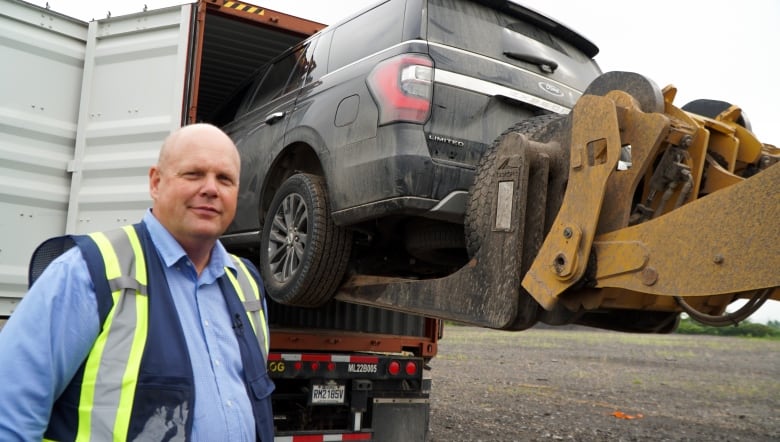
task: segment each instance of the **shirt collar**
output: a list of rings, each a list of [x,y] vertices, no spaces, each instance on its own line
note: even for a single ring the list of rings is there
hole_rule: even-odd
[[[157,219],[149,208],[142,219],[165,266],[169,268],[174,266],[183,259],[189,260],[183,248],[171,234]],[[234,264],[228,253],[220,241],[217,241],[212,251],[209,262],[201,275],[201,278],[215,279],[223,275],[225,266],[231,269],[236,273],[236,269]]]

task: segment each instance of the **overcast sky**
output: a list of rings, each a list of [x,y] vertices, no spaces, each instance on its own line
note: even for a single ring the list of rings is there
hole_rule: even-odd
[[[697,98],[719,99],[740,105],[752,124],[754,132],[762,142],[780,145],[780,89],[774,64],[780,43],[780,0],[755,0],[736,2],[732,0],[711,0],[706,2],[677,0],[654,0],[636,1],[614,0],[517,0],[522,4],[556,19],[594,42],[601,49],[596,59],[604,71],[621,70],[638,72],[652,79],[661,87],[672,84],[679,88],[675,103],[678,107]],[[109,10],[113,16],[142,11],[145,4],[151,9],[190,2],[169,0],[48,0],[51,9],[86,21],[104,18]],[[371,3],[367,0],[251,0],[253,4],[327,24],[331,23]],[[780,302],[769,301],[768,305],[750,319],[759,322],[780,318]],[[47,0],[34,0],[34,4],[45,5]]]

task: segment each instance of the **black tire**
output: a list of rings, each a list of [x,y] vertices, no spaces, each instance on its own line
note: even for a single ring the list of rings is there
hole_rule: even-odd
[[[544,135],[541,130],[556,121],[560,121],[566,117],[555,114],[550,114],[530,118],[519,122],[502,133],[485,152],[478,163],[476,176],[470,192],[464,224],[467,251],[470,257],[474,256],[481,246],[482,240],[482,232],[489,230],[490,211],[492,210],[493,190],[490,186],[494,169],[493,165],[496,157],[496,148],[502,141],[504,137],[511,133],[520,133],[538,141],[543,141]]]
[[[685,104],[681,109],[688,112],[700,115],[705,117],[714,119],[721,113],[729,108],[732,104],[724,101],[707,99],[697,99]],[[741,116],[735,122],[748,130],[752,130],[750,122],[743,109]]]
[[[322,176],[300,173],[290,177],[278,189],[267,212],[261,237],[260,269],[267,292],[273,300],[283,304],[310,307],[319,306],[330,300],[341,281],[347,266],[351,249],[351,231],[334,224],[330,215],[326,185]]]
[[[680,312],[672,312],[637,310],[617,310],[608,312],[586,312],[573,323],[590,327],[630,333],[639,333],[668,334],[674,332],[679,325],[680,319]]]

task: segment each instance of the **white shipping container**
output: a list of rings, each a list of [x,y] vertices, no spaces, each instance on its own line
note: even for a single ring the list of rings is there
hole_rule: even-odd
[[[162,141],[172,131],[186,122],[200,121],[234,90],[238,83],[264,63],[323,26],[316,23],[276,13],[270,21],[263,10],[234,2],[219,4],[206,1],[92,21],[88,23],[18,0],[0,0],[0,157],[0,317],[9,315],[27,289],[27,266],[33,250],[46,238],[66,234],[81,234],[115,227],[138,221],[149,204],[148,169],[155,161]]]

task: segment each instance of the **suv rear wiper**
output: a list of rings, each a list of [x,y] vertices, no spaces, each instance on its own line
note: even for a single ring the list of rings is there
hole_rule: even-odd
[[[507,57],[537,65],[543,72],[552,73],[558,68],[558,63],[553,60],[548,59],[532,54],[523,53],[508,51],[502,52]]]

